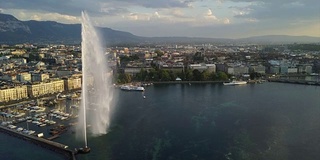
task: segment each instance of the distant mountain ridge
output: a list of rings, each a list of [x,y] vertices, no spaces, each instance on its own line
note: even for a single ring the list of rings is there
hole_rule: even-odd
[[[0,43],[22,43],[26,42],[35,43],[68,43],[79,44],[81,41],[81,24],[64,24],[52,21],[36,21],[32,20],[28,21],[21,21],[17,19],[11,15],[4,14],[0,14]],[[108,37],[106,43],[131,43],[135,41],[141,41],[142,38],[134,35],[128,32],[117,31],[109,28],[98,28],[103,37]]]
[[[32,20],[28,21],[21,21],[11,15],[5,14],[0,14],[0,43],[6,43],[10,44],[30,42],[28,43],[54,43],[77,44],[81,43],[81,24],[64,24],[52,21],[36,21]],[[272,35],[250,37],[248,38],[233,39],[221,38],[212,38],[190,37],[143,37],[134,35],[128,32],[113,30],[114,29],[103,27],[105,28],[99,28],[100,33],[105,42],[112,45],[115,44],[127,44],[150,43],[296,43],[320,43],[320,37],[298,36]]]

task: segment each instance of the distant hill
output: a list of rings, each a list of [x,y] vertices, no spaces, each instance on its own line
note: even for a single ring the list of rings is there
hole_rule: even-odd
[[[75,44],[79,44],[81,41],[81,24],[65,24],[59,23],[52,21],[21,21],[15,18],[14,16],[0,13],[0,43],[6,43],[11,44],[28,42],[31,43],[54,43]],[[246,38],[236,39],[214,38],[188,37],[142,37],[134,35],[128,32],[119,31],[108,28],[99,28],[99,31],[106,43],[111,45],[118,44],[128,44],[151,43],[221,43],[270,43],[274,44],[283,43],[320,43],[320,37],[296,36],[274,35],[259,36]]]
[[[4,14],[0,14],[0,43],[21,43],[25,42],[38,43],[77,43],[79,44],[81,40],[81,24],[65,24],[59,23],[52,21],[33,21],[35,20],[27,21],[21,21],[17,19],[11,15]],[[99,28],[99,31],[102,35],[102,37],[107,37],[109,38],[104,38],[106,43],[116,44],[117,43],[127,43],[140,42],[143,38],[134,35],[128,32],[117,31],[109,28]]]

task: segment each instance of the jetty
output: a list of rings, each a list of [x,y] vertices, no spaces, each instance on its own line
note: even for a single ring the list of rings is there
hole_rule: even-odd
[[[1,126],[0,127],[0,131],[9,135],[12,136],[16,137],[29,142],[40,146],[47,149],[51,150],[64,156],[66,159],[71,160],[76,160],[75,153],[75,152],[69,149],[68,150],[68,146],[55,142],[42,138],[37,137],[30,135],[24,134],[14,130]]]

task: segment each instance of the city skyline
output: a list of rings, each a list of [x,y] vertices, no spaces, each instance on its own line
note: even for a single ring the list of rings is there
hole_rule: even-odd
[[[67,24],[80,23],[80,15],[82,10],[86,10],[90,15],[97,26],[110,28],[123,31],[127,31],[139,36],[154,37],[179,36],[217,38],[243,38],[252,36],[269,35],[293,35],[298,36],[302,35],[320,37],[320,2],[313,0],[301,1],[303,0],[287,0],[279,2],[275,0],[260,0],[256,1],[248,0],[164,0],[160,1],[126,0],[108,0],[107,2],[102,0],[94,0],[89,2],[84,0],[74,0],[64,1],[60,0],[52,1],[33,0],[35,1],[19,0],[12,0],[10,1],[0,1],[0,13],[11,14],[21,20],[35,20],[44,21],[49,20]]]

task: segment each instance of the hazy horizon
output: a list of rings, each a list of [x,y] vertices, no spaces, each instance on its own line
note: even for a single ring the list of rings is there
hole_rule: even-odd
[[[46,21],[47,20],[70,24],[80,23],[81,11],[86,10],[92,18],[93,22],[97,26],[110,28],[122,31],[126,31],[138,36],[151,37],[194,37],[217,38],[230,38],[235,39],[266,35],[279,35],[302,36],[320,37],[320,22],[319,18],[320,12],[320,2],[316,0],[288,0],[280,2],[276,0],[260,0],[256,1],[246,0],[165,0],[161,1],[125,0],[109,0],[106,2],[102,0],[84,1],[86,0],[69,1],[55,0],[57,1],[27,0],[0,1],[0,13],[10,14],[23,21],[32,20]]]

